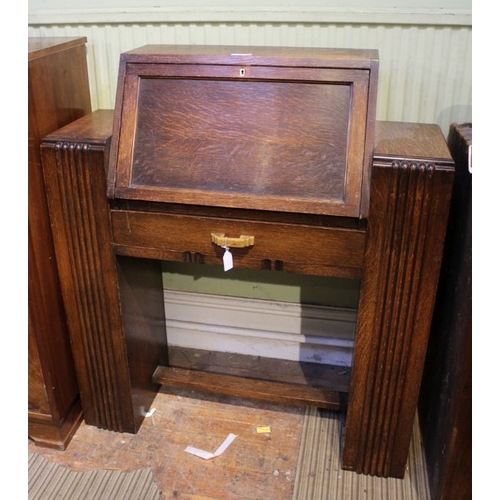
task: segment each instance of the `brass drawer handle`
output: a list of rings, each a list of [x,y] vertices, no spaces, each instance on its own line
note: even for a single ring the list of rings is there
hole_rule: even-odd
[[[212,242],[221,247],[226,247],[241,248],[248,247],[254,245],[255,236],[243,235],[237,238],[233,238],[227,237],[222,233],[211,233]]]

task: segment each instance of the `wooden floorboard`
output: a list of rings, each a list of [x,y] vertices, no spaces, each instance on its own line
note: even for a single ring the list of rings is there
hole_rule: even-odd
[[[150,469],[161,493],[162,500],[269,500],[428,500],[425,465],[417,425],[413,438],[407,472],[404,480],[375,478],[341,470],[340,464],[343,427],[342,415],[328,410],[322,411],[312,408],[284,406],[267,402],[240,399],[226,396],[202,394],[192,391],[163,388],[154,401],[152,415],[146,418],[137,435],[110,432],[82,424],[65,451],[37,447],[32,441],[28,443],[29,452],[40,454],[48,460],[76,471],[105,470],[135,471],[146,468]],[[213,453],[230,433],[238,435],[223,454],[211,460],[204,460],[184,451],[189,445]]]
[[[42,449],[30,442],[28,451],[43,454],[47,459],[80,471],[97,469],[132,470],[150,467],[164,499],[203,500],[258,499],[286,500],[292,497],[296,463],[304,418],[304,409],[214,395],[205,395],[183,390],[161,390],[154,402],[155,413],[146,418],[138,434],[134,435],[101,430],[83,423],[65,451]],[[221,456],[207,461],[185,452],[187,445],[214,452],[231,432],[238,436]],[[258,433],[259,427],[270,427],[270,432]]]

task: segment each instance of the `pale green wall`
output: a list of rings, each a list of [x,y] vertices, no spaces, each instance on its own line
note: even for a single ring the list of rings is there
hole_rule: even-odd
[[[164,287],[172,289],[193,292],[207,293],[251,298],[311,304],[352,308],[357,308],[360,280],[330,278],[315,276],[305,276],[282,272],[249,270],[235,268],[225,273],[221,266],[212,266],[164,262]]]

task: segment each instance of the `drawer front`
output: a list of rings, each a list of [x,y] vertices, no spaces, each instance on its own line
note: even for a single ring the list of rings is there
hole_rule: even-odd
[[[222,266],[223,247],[213,241],[213,234],[228,236],[234,267],[281,270],[290,272],[360,278],[364,251],[365,233],[360,230],[241,220],[120,210],[112,210],[113,243],[117,254],[173,261],[188,261]],[[253,237],[253,244],[239,248],[230,245],[248,244],[252,238],[243,243],[232,239],[238,239],[242,235]]]

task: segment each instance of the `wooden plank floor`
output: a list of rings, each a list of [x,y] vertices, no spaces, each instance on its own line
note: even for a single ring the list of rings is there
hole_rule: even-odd
[[[329,418],[319,417],[320,413],[315,408],[288,407],[266,402],[236,399],[228,396],[202,394],[187,390],[170,388],[161,390],[153,403],[154,413],[146,418],[137,435],[110,432],[82,424],[65,452],[38,447],[30,441],[28,445],[30,452],[42,455],[48,460],[76,471],[105,470],[132,471],[151,467],[155,481],[162,493],[162,499],[203,500],[360,500],[429,500],[425,468],[417,424],[415,428],[407,473],[404,480],[375,478],[340,470],[340,451],[343,426],[332,411],[323,414]],[[223,454],[211,460],[204,460],[186,452],[185,448],[190,445],[213,453],[230,433],[237,434],[236,438]],[[269,427],[270,432],[258,433],[258,427]]]
[[[133,470],[150,466],[164,499],[202,500],[251,499],[291,499],[304,418],[304,408],[285,407],[269,403],[237,400],[231,397],[202,395],[183,390],[161,390],[154,402],[155,411],[151,417],[146,418],[137,435],[110,432],[82,424],[65,452],[37,447],[29,442],[29,451],[45,455],[47,459],[80,471],[98,469]],[[188,445],[212,452],[216,450],[230,432],[238,436],[222,455],[212,460],[204,460],[183,451]],[[257,433],[257,427],[270,426],[271,433]]]

